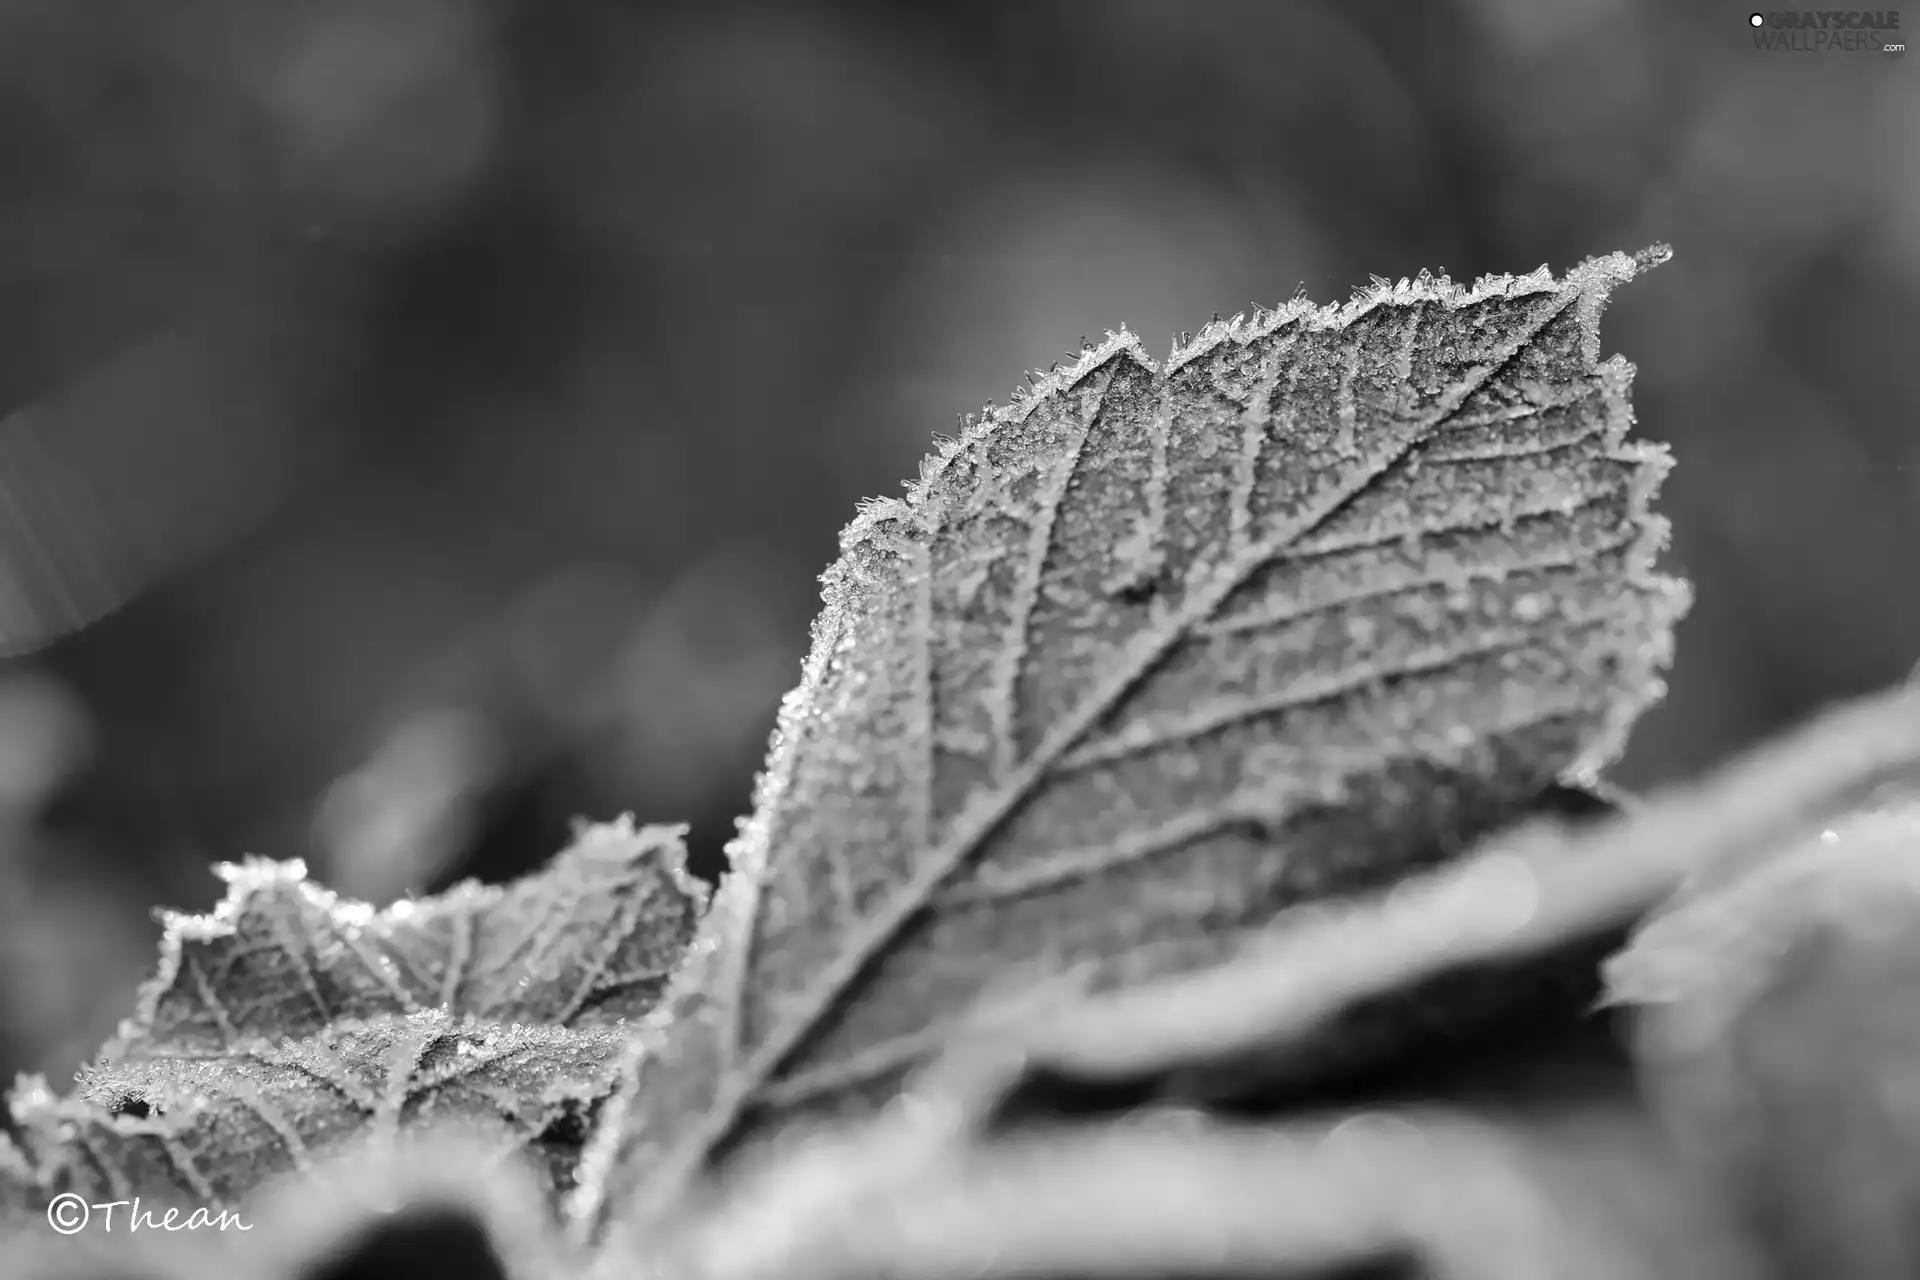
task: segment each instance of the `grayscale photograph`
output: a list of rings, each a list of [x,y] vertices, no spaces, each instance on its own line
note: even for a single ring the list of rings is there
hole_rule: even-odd
[[[0,1278],[48,1280],[1920,1280],[1920,703],[1920,77],[1906,47],[1920,10],[1768,9],[1694,0],[0,0]]]

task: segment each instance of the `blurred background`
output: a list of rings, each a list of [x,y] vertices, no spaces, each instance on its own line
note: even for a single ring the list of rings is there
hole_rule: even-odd
[[[1079,343],[1125,321],[1158,354],[1174,330],[1294,294],[1338,301],[1373,274],[1519,272],[1667,239],[1677,257],[1615,299],[1602,344],[1635,360],[1641,430],[1679,455],[1662,504],[1676,526],[1672,560],[1698,584],[1665,704],[1643,719],[1617,777],[1632,788],[1687,776],[1833,698],[1897,679],[1920,657],[1920,103],[1912,55],[1758,51],[1740,4],[1607,0],[1317,3],[627,4],[593,0],[0,0],[0,633],[14,655],[0,665],[0,1066],[66,1077],[104,1038],[155,961],[150,903],[205,911],[218,896],[208,863],[249,853],[301,858],[331,887],[375,901],[528,870],[566,842],[574,816],[689,822],[699,869],[714,873],[807,642],[820,573],[861,496],[897,494],[936,434]]]

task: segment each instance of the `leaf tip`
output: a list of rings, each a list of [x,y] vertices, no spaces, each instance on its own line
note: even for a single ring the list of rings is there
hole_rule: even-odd
[[[1673,257],[1673,247],[1665,242],[1656,242],[1637,251],[1633,256],[1636,271],[1650,270],[1669,261]]]

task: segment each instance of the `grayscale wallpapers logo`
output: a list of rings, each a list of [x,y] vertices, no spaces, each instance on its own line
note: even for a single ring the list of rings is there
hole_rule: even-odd
[[[1903,53],[1906,45],[1899,40],[1900,11],[1805,10],[1753,12],[1747,17],[1756,49],[1798,52],[1838,52]]]

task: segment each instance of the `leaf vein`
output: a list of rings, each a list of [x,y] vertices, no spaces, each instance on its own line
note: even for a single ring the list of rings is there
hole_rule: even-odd
[[[931,546],[941,531],[937,512],[923,542],[916,545],[914,617],[918,634],[914,640],[915,663],[912,705],[914,714],[912,762],[920,774],[911,785],[913,808],[911,834],[915,847],[924,847],[932,841],[936,745],[936,709],[934,705],[934,579]]]
[[[332,1012],[319,988],[317,979],[298,936],[279,911],[268,912],[268,924],[278,950],[292,962],[301,987],[312,1003],[323,1023],[332,1019]]]
[[[1170,381],[1163,378],[1155,409],[1147,424],[1149,451],[1149,470],[1145,490],[1146,512],[1136,520],[1133,530],[1116,547],[1119,569],[1104,586],[1109,595],[1120,595],[1145,589],[1159,573],[1165,558],[1163,543],[1167,516],[1167,490],[1170,483],[1169,449],[1172,417]]]
[[[1282,625],[1326,616],[1343,607],[1372,600],[1386,600],[1441,586],[1463,586],[1474,580],[1499,580],[1511,573],[1558,569],[1589,563],[1593,558],[1631,545],[1639,536],[1635,530],[1598,544],[1548,551],[1487,566],[1484,572],[1428,572],[1411,579],[1382,587],[1351,587],[1312,605],[1300,605],[1295,599],[1275,599],[1260,610],[1209,621],[1195,630],[1198,637],[1221,638],[1268,630]]]
[[[1024,561],[1015,587],[1004,637],[997,652],[988,709],[996,750],[995,771],[1002,776],[1014,766],[1018,755],[1017,728],[1019,678],[1026,660],[1033,614],[1037,606],[1059,515],[1083,455],[1085,441],[1099,412],[1108,381],[1103,381],[1096,394],[1095,402],[1081,417],[1065,453],[1052,469],[1030,532]]]
[[[1267,694],[1242,700],[1225,700],[1201,707],[1193,713],[1144,720],[1111,737],[1093,741],[1061,758],[1059,772],[1069,775],[1188,742],[1233,725],[1342,698],[1379,681],[1431,674],[1466,660],[1520,650],[1538,642],[1534,636],[1525,634],[1469,647],[1438,646],[1428,655],[1386,668],[1363,665],[1330,677],[1300,680]]]
[[[252,1081],[237,1073],[231,1073],[221,1082],[221,1092],[249,1110],[281,1139],[296,1169],[307,1169],[311,1163],[305,1143],[297,1129],[282,1111],[270,1101]]]
[[[219,998],[207,978],[196,957],[186,953],[182,959],[197,993],[222,1034],[225,1048],[230,1048],[239,1042],[241,1037],[230,1019],[224,1004]]]
[[[1057,852],[1041,860],[957,886],[936,897],[936,908],[976,907],[1006,902],[1075,881],[1088,879],[1171,852],[1233,826],[1272,818],[1272,805],[1260,806],[1236,796],[1217,810],[1185,813],[1147,829],[1131,831],[1107,844]]]
[[[1280,380],[1283,357],[1289,354],[1298,337],[1296,330],[1278,343],[1265,359],[1256,381],[1254,398],[1242,417],[1240,447],[1237,457],[1229,511],[1229,544],[1234,553],[1243,550],[1251,540],[1254,523],[1252,505],[1258,482],[1258,467],[1270,438],[1274,414],[1274,393]],[[1287,389],[1282,400],[1290,402],[1298,376],[1297,364],[1286,368]]]

